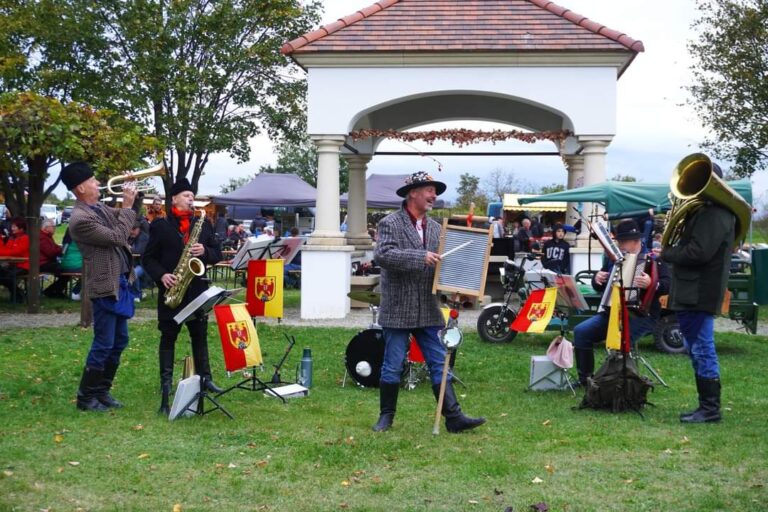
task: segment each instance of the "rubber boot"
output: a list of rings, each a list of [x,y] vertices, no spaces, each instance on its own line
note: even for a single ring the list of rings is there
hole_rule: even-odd
[[[83,371],[78,391],[76,404],[78,409],[85,411],[105,412],[109,409],[98,400],[98,395],[100,394],[103,377],[103,371],[90,368],[86,366]]]
[[[119,363],[107,362],[104,369],[102,383],[99,395],[97,397],[102,404],[110,408],[120,408],[124,405],[113,397],[110,392],[115,375],[119,366]]]
[[[196,371],[205,382],[205,389],[212,393],[218,394],[223,392],[224,390],[215,384],[212,378],[209,361],[209,357],[207,339],[203,336],[202,339],[192,339],[192,349],[195,366]]]
[[[577,368],[579,383],[582,387],[587,385],[587,379],[593,375],[594,369],[594,353],[592,348],[587,349],[583,348],[575,347],[574,352],[575,360]]]
[[[447,382],[446,385],[442,409],[442,413],[445,418],[445,423],[447,431],[453,433],[457,433],[476,428],[486,422],[485,417],[475,418],[467,417],[462,412],[458,402],[451,382]],[[434,384],[432,387],[436,400],[439,400],[440,384]]]
[[[719,422],[721,419],[720,406],[721,384],[719,379],[709,379],[698,376],[696,378],[699,393],[699,408],[689,414],[680,415],[680,421],[683,423],[700,423]]]
[[[378,421],[371,429],[376,432],[382,432],[388,430],[392,426],[396,410],[399,390],[399,384],[390,384],[381,382],[380,385],[380,415]]]
[[[159,350],[159,361],[161,389],[161,403],[157,414],[168,416],[170,413],[169,397],[173,379],[174,350]]]

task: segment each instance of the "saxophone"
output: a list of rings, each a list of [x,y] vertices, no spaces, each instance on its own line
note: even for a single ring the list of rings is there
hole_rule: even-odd
[[[178,307],[181,303],[187,290],[189,285],[194,277],[203,275],[206,271],[205,264],[198,258],[191,256],[190,252],[192,245],[197,244],[201,233],[203,224],[205,220],[205,210],[202,210],[201,216],[194,225],[190,234],[189,239],[175,268],[173,274],[177,279],[176,284],[167,290],[164,297],[164,301],[165,305],[172,309]]]

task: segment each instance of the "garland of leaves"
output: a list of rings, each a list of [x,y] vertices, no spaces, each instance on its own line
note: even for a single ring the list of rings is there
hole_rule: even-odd
[[[517,130],[504,131],[500,130],[487,131],[463,129],[446,129],[429,131],[406,132],[395,130],[383,130],[363,129],[354,131],[349,134],[354,141],[374,137],[380,137],[408,142],[420,140],[432,145],[436,141],[449,141],[453,144],[461,147],[472,144],[484,142],[490,142],[494,144],[511,139],[515,139],[523,142],[530,143],[547,140],[560,144],[568,137],[572,135],[571,130],[531,132],[525,132]]]

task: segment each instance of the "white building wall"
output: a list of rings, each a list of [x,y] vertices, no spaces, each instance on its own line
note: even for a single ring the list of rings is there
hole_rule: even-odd
[[[487,67],[455,68],[400,68],[310,68],[308,72],[308,133],[313,134],[345,134],[351,130],[356,119],[367,112],[408,98],[451,92],[487,93],[494,96],[505,95],[525,101],[535,103],[566,115],[574,122],[574,132],[580,135],[598,134],[603,135],[614,134],[616,129],[616,102],[617,90],[616,69],[611,67],[553,67],[549,68],[531,67],[509,68]]]

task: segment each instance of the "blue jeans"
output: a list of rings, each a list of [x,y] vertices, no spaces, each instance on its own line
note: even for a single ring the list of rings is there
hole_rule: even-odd
[[[383,334],[385,341],[385,350],[380,382],[390,384],[399,384],[401,380],[406,354],[410,344],[410,334],[413,334],[428,366],[432,384],[441,384],[443,366],[446,354],[446,349],[440,341],[438,333],[443,326],[434,326],[412,329],[383,328]]]
[[[135,275],[136,277],[132,285],[132,289],[134,293],[137,297],[141,298],[142,294],[141,293],[142,288],[141,281],[142,283],[142,278],[145,274],[144,268],[140,265],[136,265],[134,268]]]
[[[720,373],[719,364],[714,342],[714,316],[708,313],[699,311],[677,311],[677,318],[684,338],[684,342],[690,356],[695,374],[705,379],[720,379]]]
[[[103,370],[107,362],[117,365],[120,363],[121,354],[127,346],[129,341],[127,324],[128,320],[115,314],[109,306],[105,307],[104,302],[107,298],[92,299],[94,336],[90,350],[86,360],[86,366],[94,369]]]
[[[600,313],[576,325],[574,329],[574,348],[592,349],[593,345],[605,340],[609,321],[608,313]],[[635,317],[630,315],[630,343],[634,347],[635,341],[644,335],[652,333],[656,324],[657,319],[650,317]]]

